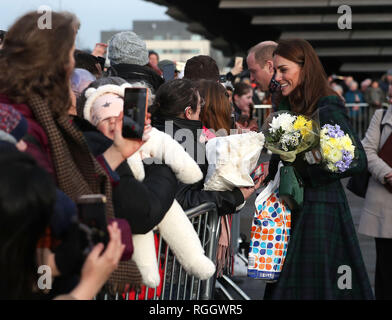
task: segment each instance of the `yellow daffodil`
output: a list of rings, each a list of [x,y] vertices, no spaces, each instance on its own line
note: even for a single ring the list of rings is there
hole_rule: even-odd
[[[309,135],[312,129],[312,122],[307,120],[306,119],[306,118],[302,116],[298,116],[295,122],[294,121],[293,127],[295,130],[299,130],[303,138],[306,138],[307,135]]]

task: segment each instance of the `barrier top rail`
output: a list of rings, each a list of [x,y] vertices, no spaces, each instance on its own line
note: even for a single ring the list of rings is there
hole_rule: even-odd
[[[185,212],[188,218],[191,219],[196,217],[206,212],[212,211],[216,209],[216,205],[215,204],[211,202],[208,202],[189,209],[188,208]]]
[[[370,105],[367,103],[346,103],[345,106],[348,107],[355,107],[353,106],[362,107],[367,107]],[[257,109],[268,109],[272,108],[272,105],[270,104],[257,104],[259,105],[254,105],[254,108]],[[390,105],[389,103],[385,102],[383,102],[382,105],[384,107],[389,107]]]

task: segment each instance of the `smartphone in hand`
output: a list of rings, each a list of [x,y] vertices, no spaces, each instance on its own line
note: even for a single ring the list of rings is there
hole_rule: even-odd
[[[241,66],[242,68],[243,62],[243,57],[237,57],[239,56],[235,57],[235,61],[234,65],[237,66]]]
[[[165,81],[166,82],[174,79],[175,75],[175,65],[173,64],[166,64],[168,65],[164,65],[162,68],[163,77]]]
[[[107,229],[107,223],[105,211],[106,200],[107,201],[105,196],[101,194],[92,194],[90,195],[84,195],[79,197],[76,202],[78,209],[78,215],[81,229],[86,232],[87,242],[86,246],[91,250],[97,243],[102,243],[106,246],[109,241],[109,235]]]
[[[130,138],[141,139],[144,132],[144,128],[148,105],[148,92],[147,88],[126,88],[124,98],[124,112],[122,134],[124,138]]]

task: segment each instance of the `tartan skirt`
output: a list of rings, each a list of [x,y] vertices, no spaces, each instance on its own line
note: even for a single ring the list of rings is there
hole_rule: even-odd
[[[364,264],[350,210],[347,202],[313,202],[305,200],[303,210],[293,215],[293,224],[286,259],[277,283],[267,284],[264,296],[265,300],[299,299],[304,300],[321,300],[374,299],[367,272]]]

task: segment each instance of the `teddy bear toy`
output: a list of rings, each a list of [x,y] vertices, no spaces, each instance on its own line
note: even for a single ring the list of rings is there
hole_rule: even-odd
[[[175,199],[172,205],[162,220],[156,227],[179,261],[187,273],[191,274],[202,280],[210,278],[215,272],[215,266],[213,262],[205,256],[198,236],[193,226],[181,207]],[[140,181],[144,180],[144,170],[142,157],[150,158],[151,157],[160,161],[164,160],[167,165],[172,169],[179,181],[189,184],[195,183],[203,178],[202,172],[196,163],[177,141],[173,140],[169,135],[154,128],[149,133],[149,139],[141,147],[138,151],[127,160],[128,164],[136,179]],[[153,232],[151,231],[146,234],[142,234],[133,235],[134,249],[133,258],[139,269],[145,284],[150,287],[156,287],[160,284],[160,279],[154,245]]]
[[[199,238],[192,224],[177,201],[175,199],[172,205],[162,220],[156,227],[160,234],[168,245],[186,272],[202,280],[210,278],[215,272],[215,264],[204,255],[204,251]],[[149,139],[126,161],[137,180],[143,181],[145,175],[143,163],[143,159],[151,158],[167,165],[172,169],[179,181],[188,184],[196,183],[202,179],[203,175],[198,165],[182,146],[169,135],[153,128],[148,134]],[[87,89],[85,93],[86,100],[83,110],[83,117],[95,126],[108,115],[109,107],[116,111],[119,115],[123,108],[121,104],[116,103],[116,99],[110,100],[108,95],[116,95],[124,99],[125,88],[139,86],[138,84],[131,85],[127,83],[120,86],[110,84],[101,86],[97,89],[93,88]],[[158,286],[160,281],[153,231],[143,234],[133,234],[134,251],[132,257],[142,276],[143,283],[149,287],[154,288]],[[111,103],[106,103],[100,114],[94,113],[94,102],[106,95]]]

